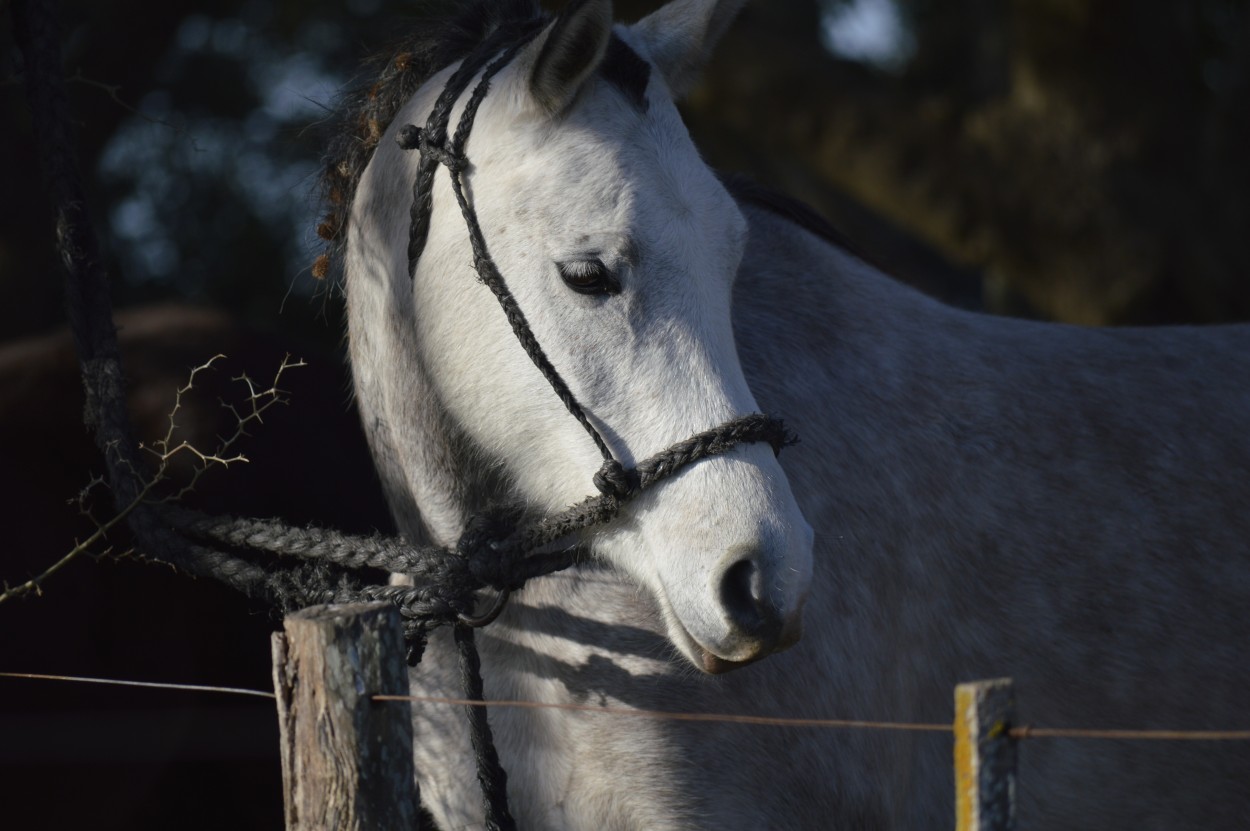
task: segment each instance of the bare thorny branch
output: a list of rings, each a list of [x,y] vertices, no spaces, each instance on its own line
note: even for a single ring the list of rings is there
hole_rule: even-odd
[[[289,369],[306,366],[305,361],[285,356],[268,386],[260,387],[245,373],[231,379],[247,388],[247,395],[238,404],[220,400],[221,406],[233,415],[234,431],[219,439],[216,447],[209,451],[202,450],[186,440],[175,440],[184,395],[192,391],[198,375],[211,369],[224,355],[218,354],[190,371],[187,382],[176,390],[174,403],[168,415],[168,426],[164,436],[140,448],[149,452],[154,460],[154,468],[145,476],[138,472],[142,484],[136,497],[103,522],[95,520],[89,506],[89,497],[96,489],[107,486],[103,477],[95,475],[76,497],[81,512],[96,524],[96,529],[91,535],[76,543],[68,552],[38,575],[16,586],[4,582],[0,603],[30,594],[41,595],[43,583],[81,555],[92,553],[94,548],[106,540],[108,533],[144,503],[175,503],[193,491],[201,476],[212,468],[247,462],[248,458],[235,447],[240,440],[251,435],[247,429],[254,424],[263,424],[263,416],[272,406],[288,403],[287,393],[279,387],[280,380]],[[170,468],[174,461],[189,456],[194,459],[189,480],[181,485],[174,485]],[[95,553],[101,557],[111,554],[112,547]]]

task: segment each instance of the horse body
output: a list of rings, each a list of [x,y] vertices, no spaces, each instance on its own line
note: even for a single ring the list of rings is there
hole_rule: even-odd
[[[1031,723],[1063,726],[1213,728],[1237,726],[1250,674],[1250,432],[1250,328],[1097,330],[1005,320],[951,309],[901,286],[797,224],[748,201],[734,206],[678,141],[662,81],[650,81],[651,113],[620,113],[626,99],[589,75],[578,80],[562,119],[496,144],[470,142],[473,196],[502,269],[570,383],[632,458],[754,406],[785,417],[803,439],[776,464],[758,445],[693,466],[592,539],[603,564],[531,581],[480,639],[487,697],[650,709],[946,723],[955,683],[1009,674],[1018,681],[1020,714]],[[358,190],[346,265],[353,367],[365,425],[393,510],[406,533],[452,544],[470,512],[504,489],[547,511],[581,498],[596,460],[521,353],[483,289],[466,276],[464,229],[446,186],[436,186],[430,236],[413,284],[404,278],[408,196],[414,165],[384,140]],[[950,738],[924,734],[808,730],[658,721],[566,711],[495,709],[490,713],[519,825],[528,828],[926,828],[950,824]],[[1033,740],[1021,748],[1022,828],[1241,828],[1250,818],[1245,745],[1185,746]],[[795,647],[721,677],[700,674],[710,652],[736,663],[735,614],[726,611],[726,550],[744,544],[753,571],[777,585],[751,596],[778,609],[797,609],[811,574],[803,638]],[[413,709],[423,798],[445,830],[483,824],[466,729],[456,711],[418,705]],[[528,257],[568,258],[534,241],[531,224],[617,263],[635,291],[593,306],[556,306]],[[667,6],[658,19],[619,33],[678,87],[692,64],[656,35],[694,17],[712,28],[737,4],[689,1]],[[436,634],[412,680],[415,691],[454,694],[457,674],[450,639]],[[533,160],[554,156],[581,176],[569,206],[544,187]],[[739,231],[744,214],[751,232],[733,291],[731,340],[727,283],[717,282],[739,253],[707,242]],[[526,91],[504,74],[483,105],[481,119],[504,118]],[[442,85],[436,76],[391,126],[420,119]],[[607,167],[644,177],[631,189],[595,177]],[[743,646],[753,659],[781,644]],[[496,160],[472,155],[488,146],[503,154]],[[489,352],[462,356],[458,341]]]
[[[1250,563],[1247,556],[1250,438],[1240,427],[1250,415],[1250,326],[1104,331],[999,319],[952,309],[913,292],[769,211],[744,204],[752,235],[736,290],[735,324],[746,374],[763,407],[788,416],[804,439],[782,462],[804,512],[817,527],[813,597],[805,612],[805,637],[795,648],[724,677],[697,676],[671,658],[657,610],[632,582],[609,570],[583,570],[533,581],[481,638],[488,697],[648,709],[923,722],[948,722],[952,687],[965,679],[1010,675],[1017,680],[1020,713],[1030,724],[1066,726],[1214,729],[1240,725],[1250,662]],[[521,824],[541,828],[925,828],[947,826],[952,815],[950,743],[947,736],[677,723],[578,713],[492,710]],[[1245,747],[1033,740],[1021,746],[1021,828],[1242,828],[1250,807],[1244,780],[1250,756]],[[459,718],[418,706],[415,735],[424,796],[447,829],[481,824],[467,737]],[[413,680],[423,691],[455,690],[454,651],[439,639]]]
[[[735,319],[745,371],[763,406],[790,416],[805,442],[785,467],[805,512],[819,530],[806,643],[778,658],[803,678],[803,650],[828,673],[824,710],[863,718],[944,722],[951,688],[962,679],[1007,676],[1016,678],[1021,716],[1030,723],[1071,726],[1217,729],[1239,725],[1250,668],[1250,516],[1243,510],[1250,496],[1250,326],[1102,330],[1001,319],[953,309],[921,296],[766,212],[751,210],[752,238],[740,276]],[[1243,744],[1207,747],[1036,741],[1021,746],[1022,828],[1241,828],[1250,816],[1250,793],[1236,782],[1250,769],[1250,752]],[[949,822],[949,745],[929,739],[877,739],[860,760],[887,800],[877,827],[930,827]]]

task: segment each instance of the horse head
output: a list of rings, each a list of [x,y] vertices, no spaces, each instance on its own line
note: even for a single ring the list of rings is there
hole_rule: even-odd
[[[545,353],[616,458],[628,466],[696,433],[759,410],[740,367],[731,321],[731,293],[747,230],[736,204],[697,153],[675,107],[742,0],[677,0],[632,26],[613,26],[610,0],[573,0],[553,21],[532,24],[532,34],[492,79],[467,135],[463,183],[490,255]],[[455,541],[467,516],[501,486],[538,513],[560,510],[586,497],[603,459],[589,435],[570,415],[517,341],[494,296],[477,278],[468,231],[446,170],[440,168],[430,184],[431,209],[414,272],[408,268],[409,208],[420,155],[403,151],[394,140],[404,124],[424,124],[457,66],[435,70],[395,114],[358,181],[347,227],[345,264],[351,352],[356,388],[377,463],[399,521],[415,534],[414,504],[427,534],[443,544]],[[672,642],[695,666],[715,673],[767,655],[796,641],[811,569],[812,535],[770,446],[755,442],[700,461],[627,503],[620,516],[587,539],[596,555],[626,573],[654,597]],[[449,115],[453,127],[478,84],[471,80]]]

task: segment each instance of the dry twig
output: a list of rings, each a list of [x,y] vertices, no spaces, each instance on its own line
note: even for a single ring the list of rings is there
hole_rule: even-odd
[[[247,435],[249,425],[263,423],[263,414],[275,405],[288,403],[286,393],[278,386],[283,375],[289,369],[305,366],[305,362],[285,355],[269,386],[260,389],[248,375],[242,374],[231,379],[247,386],[247,395],[238,405],[222,400],[220,405],[232,413],[235,424],[234,432],[222,438],[212,451],[203,451],[186,440],[175,441],[178,414],[183,409],[183,396],[193,389],[197,375],[210,369],[226,356],[218,354],[191,370],[186,384],[176,390],[174,404],[168,415],[168,427],[163,437],[141,448],[151,453],[155,461],[154,468],[148,477],[140,476],[142,485],[136,497],[120,508],[105,522],[96,522],[87,504],[89,494],[100,486],[107,487],[103,477],[95,476],[79,493],[77,499],[81,512],[95,522],[97,528],[91,535],[75,544],[69,551],[41,573],[16,586],[10,586],[6,581],[0,596],[0,603],[30,594],[41,595],[43,583],[79,556],[90,553],[94,547],[106,539],[108,533],[144,502],[176,503],[193,491],[201,476],[213,466],[228,467],[232,464],[248,461],[247,457],[235,449],[236,444]],[[170,466],[177,458],[188,455],[195,459],[189,481],[162,496],[155,493],[161,485],[171,482]],[[105,557],[112,551],[111,546],[98,554]]]

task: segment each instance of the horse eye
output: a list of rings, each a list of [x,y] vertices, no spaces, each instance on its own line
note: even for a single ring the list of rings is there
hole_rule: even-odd
[[[615,276],[598,258],[587,260],[578,260],[556,263],[563,281],[572,289],[580,294],[595,295],[602,294],[613,295],[620,292],[620,285]]]

